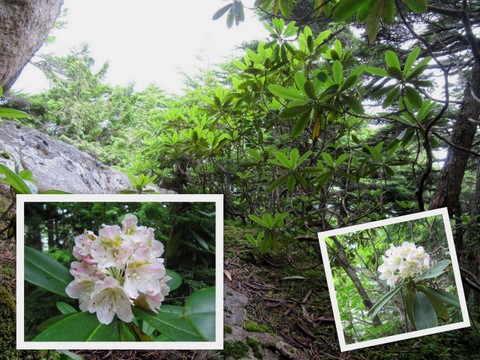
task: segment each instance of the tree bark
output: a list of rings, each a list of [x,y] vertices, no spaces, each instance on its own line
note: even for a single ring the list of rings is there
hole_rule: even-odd
[[[477,123],[480,118],[480,104],[476,98],[480,97],[480,67],[478,63],[475,63],[472,69],[471,76],[468,84],[465,90],[463,102],[457,120],[453,126],[451,140],[453,145],[449,148],[444,166],[441,172],[436,191],[430,203],[430,209],[447,207],[451,217],[456,217],[461,215],[462,211],[460,201],[460,197],[462,186],[462,182],[466,169],[469,157],[469,153],[460,148],[471,149],[477,128]],[[455,237],[456,246],[458,251],[463,250],[463,241],[462,234],[456,232]]]
[[[362,301],[366,308],[370,310],[374,305],[360,281],[355,271],[352,267],[348,259],[348,257],[343,246],[336,238],[337,237],[332,237],[335,244],[338,252],[334,252],[334,255],[341,264],[347,274],[355,285],[356,288],[362,299]],[[377,314],[373,319],[373,325],[378,326],[382,324]]]
[[[53,25],[60,12],[64,0],[0,0],[0,84],[6,92],[9,90],[20,74],[23,68],[43,44]]]

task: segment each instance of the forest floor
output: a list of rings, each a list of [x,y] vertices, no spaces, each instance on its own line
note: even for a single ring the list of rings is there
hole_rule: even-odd
[[[327,284],[317,243],[301,242],[291,245],[279,254],[266,257],[258,254],[245,239],[246,229],[230,225],[225,227],[224,281],[226,298],[230,295],[236,304],[226,301],[225,324],[225,349],[221,351],[147,351],[133,350],[117,351],[103,350],[74,352],[82,355],[85,360],[96,359],[206,359],[369,359],[479,359],[480,335],[477,329],[470,328],[348,352],[340,352]],[[0,245],[0,264],[2,284],[15,294],[14,242],[4,240]],[[18,359],[30,358],[61,359],[54,351],[40,353],[18,352]],[[242,319],[232,320],[232,308]]]

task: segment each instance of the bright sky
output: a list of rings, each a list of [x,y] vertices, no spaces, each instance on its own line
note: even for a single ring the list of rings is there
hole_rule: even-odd
[[[225,16],[216,21],[212,20],[213,13],[231,1],[219,0],[144,0],[136,2],[120,0],[65,0],[63,8],[69,10],[65,19],[68,27],[54,32],[56,40],[55,44],[44,46],[38,53],[49,53],[61,56],[67,55],[72,48],[79,49],[82,43],[87,43],[98,67],[107,61],[111,64],[105,81],[114,85],[125,85],[134,82],[138,91],[151,84],[170,92],[180,93],[183,87],[184,77],[182,72],[192,75],[201,68],[208,68],[229,58],[236,47],[244,41],[267,38],[267,32],[253,14],[247,11],[245,22],[238,26],[227,29]],[[46,88],[48,84],[39,70],[28,64],[14,86],[14,90],[34,93]],[[252,5],[255,0],[244,0],[243,4],[247,7]]]

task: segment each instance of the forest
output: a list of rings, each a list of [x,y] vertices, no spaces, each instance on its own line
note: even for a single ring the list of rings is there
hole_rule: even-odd
[[[34,96],[10,91],[14,76],[0,81],[4,91],[0,116],[35,128],[97,157],[102,163],[126,173],[134,184],[132,192],[149,193],[151,185],[185,194],[224,194],[225,283],[251,298],[248,316],[301,352],[305,358],[392,359],[454,358],[471,359],[478,355],[480,303],[480,152],[477,128],[480,118],[480,4],[479,0],[255,0],[255,10],[269,33],[269,40],[243,44],[242,56],[186,78],[184,94],[173,95],[154,85],[143,90],[107,84],[108,63],[98,65],[86,44],[65,56],[38,55],[34,63],[48,78],[51,88]],[[448,209],[471,327],[344,353],[340,353],[317,233],[439,208]],[[73,238],[86,228],[97,231],[104,224],[119,224],[126,213],[135,213],[140,224],[157,228],[156,239],[166,243],[166,262],[179,265],[171,269],[184,274],[183,284],[174,297],[186,297],[198,290],[212,285],[213,223],[208,215],[214,210],[186,204],[160,207],[148,202],[131,208],[119,202],[108,207],[98,202],[85,209],[72,204],[47,203],[26,209],[26,243],[69,267]],[[412,288],[391,295],[389,305],[378,308],[378,300],[391,288],[380,274],[382,256],[405,240],[423,249],[439,262],[449,256],[441,243],[445,235],[439,221],[430,219],[382,230],[378,229],[331,239],[328,256],[333,264],[333,281],[341,288],[339,306],[350,318],[343,323],[345,337],[349,343],[411,331],[419,327],[419,319],[402,304]],[[411,303],[428,297],[435,326],[461,319],[455,299],[456,286],[442,269],[427,290],[422,282]],[[174,353],[176,358],[262,358],[255,345],[228,341],[223,351]],[[60,358],[69,356],[141,359],[150,353],[85,351],[71,353],[11,351],[18,358]],[[3,283],[12,285],[14,274],[7,272],[14,235],[11,203],[3,205],[0,231],[4,245]],[[228,0],[211,18],[225,22],[225,29],[244,25],[244,6],[240,0]],[[2,182],[9,186],[12,194],[31,193],[32,173],[1,167]],[[56,313],[54,300],[49,309],[30,307],[32,324],[43,322],[34,315]],[[26,284],[26,291],[40,298],[43,291]],[[442,301],[432,300],[431,291],[443,294]],[[351,267],[364,271],[360,277],[351,276]],[[412,273],[404,286],[415,287]],[[49,38],[62,28],[56,23]],[[281,353],[284,358],[303,358]],[[400,235],[391,240],[390,231]],[[170,358],[167,353],[156,358]],[[31,338],[36,330],[29,328]]]

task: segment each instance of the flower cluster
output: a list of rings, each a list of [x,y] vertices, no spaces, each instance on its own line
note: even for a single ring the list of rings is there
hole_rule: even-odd
[[[416,247],[414,243],[404,242],[401,246],[394,247],[393,243],[382,258],[384,262],[379,266],[378,270],[381,274],[380,279],[385,280],[389,286],[394,286],[397,281],[412,277],[417,274],[421,274],[431,267],[429,254],[425,252],[422,246]]]
[[[167,275],[161,256],[164,250],[163,244],[154,239],[154,229],[141,226],[137,226],[137,216],[128,213],[122,222],[122,227],[103,225],[97,237],[92,231],[86,231],[81,235],[76,237],[73,254],[78,261],[72,262],[70,272],[75,279],[67,286],[65,291],[69,297],[79,299],[79,306],[81,310],[96,314],[99,321],[107,325],[111,323],[115,315],[125,322],[133,321],[132,305],[155,311],[159,308],[164,298],[169,292],[169,287],[165,284],[170,279]]]

